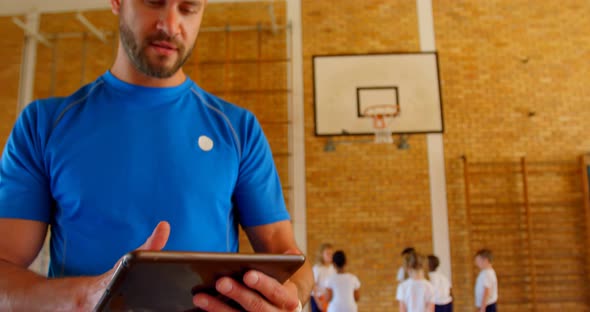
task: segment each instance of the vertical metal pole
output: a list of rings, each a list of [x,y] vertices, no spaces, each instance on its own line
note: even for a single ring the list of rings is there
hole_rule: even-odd
[[[586,227],[586,255],[588,278],[587,282],[590,282],[590,190],[589,173],[588,169],[590,165],[590,156],[584,156],[584,155],[580,157],[580,172],[582,185],[583,203],[585,211]],[[587,303],[590,304],[590,296],[587,296]]]
[[[531,278],[531,300],[533,311],[536,312],[537,310],[537,288],[536,290],[537,283],[536,281],[537,277],[535,259],[535,254],[533,246],[534,237],[533,236],[533,224],[531,212],[530,207],[528,177],[528,171],[526,159],[525,157],[521,157],[521,170],[523,186],[523,193],[524,207],[526,212],[527,228],[527,239],[529,251],[528,254],[528,262],[530,270]]]
[[[472,257],[474,253],[473,249],[472,224],[471,204],[470,189],[470,176],[469,174],[470,170],[468,160],[466,156],[462,156],[464,173],[465,198],[466,224],[467,231],[468,253],[466,262],[468,265],[468,271],[469,285],[474,285],[474,274],[471,263],[472,263]]]

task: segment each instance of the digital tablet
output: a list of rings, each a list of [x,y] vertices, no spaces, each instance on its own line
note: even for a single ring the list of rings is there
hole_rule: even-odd
[[[160,311],[172,312],[179,311],[198,311],[193,304],[193,296],[198,293],[207,293],[214,296],[218,296],[231,305],[235,307],[235,303],[217,293],[215,286],[216,281],[222,277],[231,277],[242,283],[244,274],[250,270],[256,270],[266,274],[283,283],[303,265],[306,258],[302,255],[211,253],[156,251],[134,251],[124,256],[107,288],[103,294],[94,311],[105,312],[131,311],[135,312]]]

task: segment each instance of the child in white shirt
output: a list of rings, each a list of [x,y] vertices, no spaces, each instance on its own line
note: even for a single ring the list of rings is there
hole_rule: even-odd
[[[326,296],[329,302],[327,312],[358,312],[357,302],[360,297],[359,289],[360,287],[360,281],[355,275],[345,272],[344,268],[346,264],[346,257],[343,251],[336,251],[333,256],[333,263],[338,273],[329,277],[326,282]]]
[[[453,306],[451,292],[451,285],[449,279],[444,275],[436,271],[440,263],[439,258],[433,255],[428,255],[429,276],[429,280],[432,285],[434,290],[434,294],[435,312],[453,312]]]
[[[493,255],[491,251],[487,249],[482,249],[476,253],[475,259],[475,263],[481,270],[478,276],[475,287],[475,304],[479,312],[497,312],[498,286],[497,277],[492,265]]]
[[[319,247],[317,262],[312,268],[314,277],[315,284],[312,293],[312,297],[310,301],[310,304],[312,312],[325,312],[327,308],[327,301],[325,297],[325,283],[328,278],[336,273],[336,269],[334,267],[332,262],[333,254],[333,246],[329,243],[324,243]]]
[[[423,257],[415,253],[409,253],[404,258],[404,268],[410,277],[398,285],[396,298],[399,302],[400,308],[400,312],[434,312],[434,290],[432,286],[425,278],[423,266],[424,262]]]

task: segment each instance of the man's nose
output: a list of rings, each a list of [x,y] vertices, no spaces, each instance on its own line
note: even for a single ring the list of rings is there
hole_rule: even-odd
[[[170,7],[166,7],[161,13],[160,18],[157,25],[158,30],[163,31],[171,37],[175,37],[180,32],[179,19],[179,15],[174,8]]]

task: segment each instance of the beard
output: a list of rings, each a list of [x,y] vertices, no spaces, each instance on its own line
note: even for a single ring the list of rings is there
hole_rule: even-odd
[[[161,31],[146,37],[143,42],[139,42],[128,25],[120,18],[119,28],[120,36],[122,45],[128,56],[131,61],[139,71],[148,76],[156,78],[168,78],[174,75],[186,62],[192,53],[194,46],[187,51],[185,46],[176,39]],[[146,51],[154,41],[164,41],[174,45],[177,50],[177,57],[175,61],[172,65],[168,66],[160,64],[151,60]],[[158,56],[156,60],[164,61],[167,56]]]

